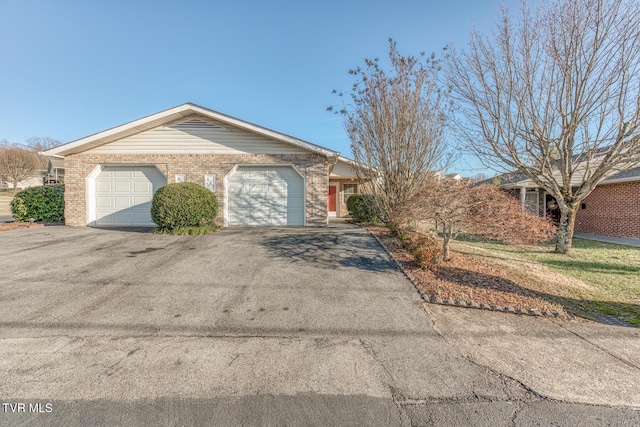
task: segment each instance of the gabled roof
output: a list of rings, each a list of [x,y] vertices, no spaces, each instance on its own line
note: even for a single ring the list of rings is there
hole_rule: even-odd
[[[64,160],[60,158],[52,157],[51,156],[48,160],[49,166],[50,164],[50,169],[64,169]]]
[[[340,153],[294,137],[251,123],[190,103],[186,103],[176,107],[133,121],[62,145],[42,152],[46,156],[64,156],[79,153],[95,147],[169,123],[194,114],[224,123],[228,125],[248,131],[329,157],[337,157]]]

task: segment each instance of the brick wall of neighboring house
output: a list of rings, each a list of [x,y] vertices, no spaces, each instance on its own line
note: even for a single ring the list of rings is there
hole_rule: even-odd
[[[257,154],[181,154],[152,154],[130,155],[82,153],[65,157],[65,221],[67,225],[78,226],[87,224],[86,177],[100,164],[114,165],[119,164],[155,165],[168,179],[168,183],[174,183],[175,174],[187,174],[187,182],[193,182],[204,185],[204,174],[216,174],[216,195],[220,205],[218,220],[222,225],[224,208],[224,178],[236,164],[293,164],[306,178],[306,205],[307,225],[323,226],[327,224],[327,206],[328,162],[326,157],[312,153],[306,154],[283,154],[279,155]]]
[[[629,237],[640,238],[640,181],[611,184],[599,184],[590,195],[582,201],[586,208],[579,207],[576,219],[575,232],[620,237]]]

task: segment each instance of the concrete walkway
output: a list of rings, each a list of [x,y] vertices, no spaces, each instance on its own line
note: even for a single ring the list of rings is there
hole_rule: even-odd
[[[629,246],[636,247],[640,247],[640,239],[636,238],[625,238],[606,236],[597,235],[582,233],[574,233],[574,237],[577,238],[590,240],[616,244]]]
[[[432,320],[434,329],[451,345],[472,361],[520,382],[544,397],[570,402],[617,406],[622,404],[640,411],[640,329],[606,325],[582,321],[568,321],[435,305],[424,303],[424,308]]]

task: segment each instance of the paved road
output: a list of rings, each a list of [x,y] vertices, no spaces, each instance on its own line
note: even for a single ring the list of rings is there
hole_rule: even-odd
[[[0,395],[4,404],[0,409],[0,425],[495,425],[545,425],[555,422],[564,425],[631,425],[640,423],[640,413],[627,409],[564,403],[541,398],[516,381],[470,361],[436,333],[413,288],[368,234],[359,228],[297,229],[227,229],[210,236],[180,237],[85,228],[47,227],[0,233],[0,269],[4,279],[0,292]],[[42,413],[29,413],[29,404],[42,403]],[[25,403],[26,412],[13,413],[16,403]]]

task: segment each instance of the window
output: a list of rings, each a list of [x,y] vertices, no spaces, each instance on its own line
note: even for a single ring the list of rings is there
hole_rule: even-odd
[[[204,186],[208,189],[213,192],[215,192],[216,185],[215,178],[215,174],[205,174],[204,182]]]
[[[537,216],[539,215],[538,206],[538,191],[533,190],[535,191],[527,191],[525,197],[525,205],[526,209],[530,211],[533,214]]]
[[[175,182],[177,183],[186,182],[186,174],[176,174],[175,177]]]
[[[343,183],[343,204],[347,204],[346,203],[348,199],[351,195],[357,194],[357,184],[349,184],[345,183],[344,185]]]

